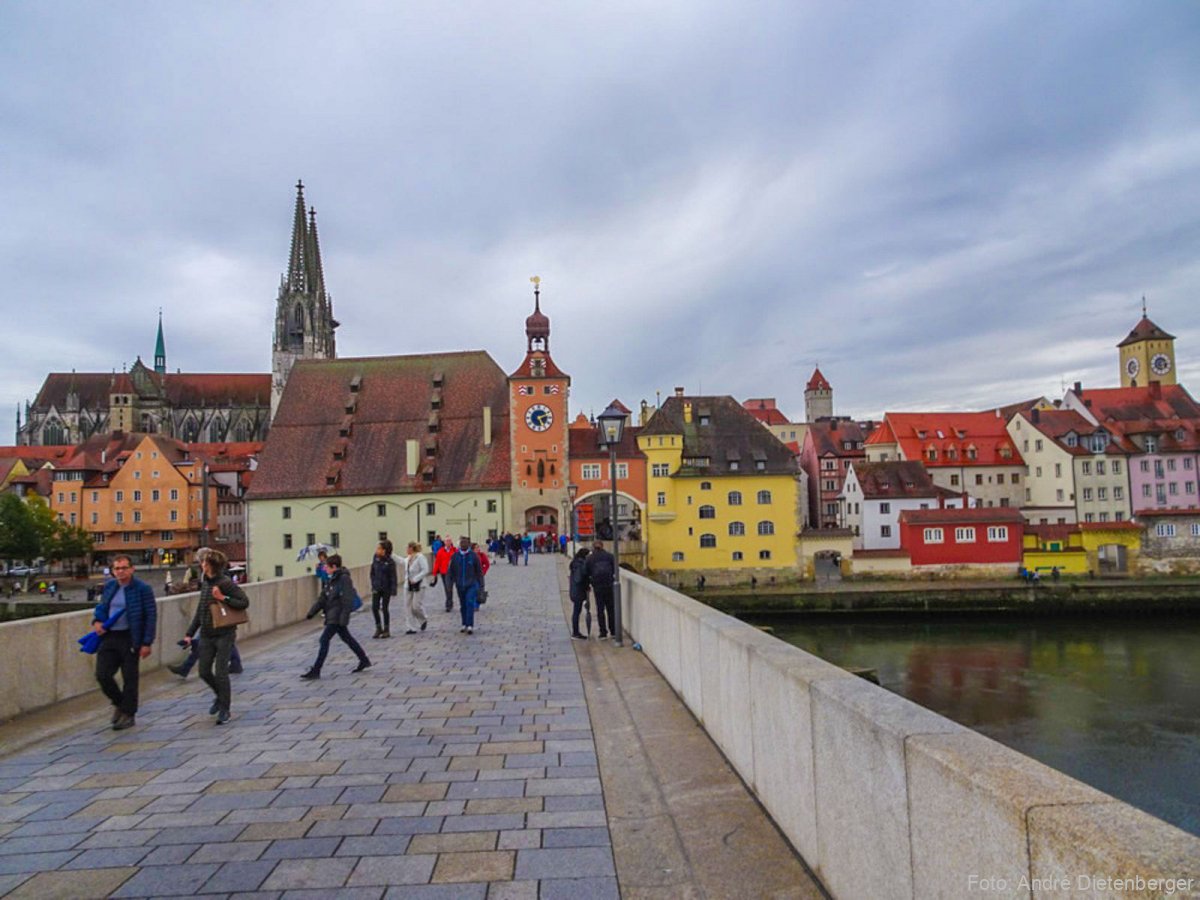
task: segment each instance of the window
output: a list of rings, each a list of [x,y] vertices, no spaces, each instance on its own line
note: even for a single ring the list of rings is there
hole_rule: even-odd
[[[376,503],[376,511],[377,517],[386,517],[386,503]]]
[[[584,480],[601,480],[601,466],[597,463],[590,463],[588,464],[583,464],[581,468],[581,478]]]
[[[652,477],[667,477],[669,474],[669,464],[663,463],[656,463],[652,465]]]
[[[90,521],[92,525],[98,524],[98,512],[92,512]]]
[[[284,573],[282,565],[276,565],[274,568],[274,575],[278,578],[282,578]]]
[[[771,560],[771,550],[759,550],[759,560]]]
[[[487,512],[492,513],[497,512],[497,501],[493,499],[487,501],[487,507],[486,505]]]
[[[1113,500],[1123,500],[1123,486],[1114,486],[1112,490],[1113,492]]]
[[[335,504],[331,504],[329,508],[329,516],[331,519],[339,517],[339,507]]]
[[[1094,522],[1094,513],[1089,512],[1084,515],[1084,520],[1086,523],[1090,523]]]
[[[699,518],[704,519],[715,519],[715,508],[710,505],[704,505],[699,508]]]
[[[1151,486],[1148,484],[1142,484],[1142,496],[1147,498],[1151,496]]]
[[[426,515],[436,515],[436,502],[427,502],[425,505],[425,509]]]
[[[716,548],[716,535],[707,533],[700,536],[700,548]]]
[[[118,524],[123,524],[124,520],[122,511],[117,511],[115,514],[115,522]]]
[[[711,482],[705,481],[701,481],[699,489],[703,491],[711,490],[712,486]]]
[[[117,490],[115,498],[117,503],[124,502],[124,492],[121,490]],[[61,494],[60,496],[60,503],[61,501]]]
[[[70,499],[73,504],[77,502],[77,492],[72,491],[70,495]]]
[[[761,490],[757,492],[757,503],[760,505],[769,505],[772,501],[771,491],[767,490]]]
[[[1146,473],[1150,471],[1149,461],[1144,459],[1139,462],[1141,472]]]
[[[306,533],[306,545],[310,546],[316,543],[315,533]],[[432,540],[427,543],[432,543]]]
[[[1099,521],[1103,523],[1109,521],[1109,515],[1106,511],[1099,512]]]
[[[729,471],[737,471],[739,468],[739,462],[736,460],[729,460]]]
[[[975,542],[975,529],[972,527],[957,527],[955,530],[955,543],[971,543]]]
[[[679,551],[672,552],[672,562],[682,562],[685,558],[684,553]]]
[[[732,521],[728,527],[728,532],[730,536],[745,536],[745,526],[743,522],[737,521]]]
[[[960,476],[957,474],[951,474],[950,478],[951,486],[959,486],[960,482]]]
[[[1194,523],[1190,525],[1191,537],[1200,537],[1200,523]]]
[[[822,469],[827,471],[836,469],[836,462],[833,460],[822,460]]]
[[[1093,490],[1089,487],[1085,487],[1083,490],[1083,499],[1086,503],[1092,501],[1093,497]]]
[[[388,540],[388,531],[379,531],[377,537],[377,541],[382,542]]]
[[[879,510],[881,514],[890,514],[890,502],[881,502],[880,505]]]
[[[666,506],[667,502],[666,492],[657,492],[656,498],[658,506]]]
[[[1098,487],[1097,490],[1097,499],[1102,501],[1107,500],[1107,487]]]
[[[731,491],[728,495],[728,504],[732,506],[742,505],[742,495],[740,491]]]
[[[337,532],[331,532],[329,544],[330,543],[331,547],[336,548],[340,547],[340,534]]]
[[[617,463],[617,479],[628,479],[628,463]]]
[[[764,520],[757,523],[757,533],[761,536],[766,536],[773,535],[775,531],[773,522],[769,520]]]
[[[1061,463],[1055,463],[1054,470],[1055,468],[1055,478],[1062,478],[1062,467]]]
[[[1170,495],[1178,495],[1178,482],[1170,482],[1168,486],[1168,491]]]
[[[1064,489],[1056,489],[1056,501],[1060,502],[1064,502]]]
[[[133,510],[133,521],[135,524],[140,523],[142,518],[140,510]]]
[[[975,483],[978,487],[983,484],[983,474],[975,474]]]
[[[1042,476],[1042,467],[1037,465],[1036,469],[1035,474],[1037,478],[1041,478]]]
[[[1160,523],[1156,525],[1156,535],[1159,537],[1176,537],[1176,528],[1174,523]]]
[[[152,473],[152,478],[157,480],[160,476],[160,472],[157,470],[153,470]]]
[[[826,480],[824,483],[824,490],[828,492],[835,491],[838,489],[837,482],[833,480]]]
[[[1185,493],[1190,494],[1196,493],[1195,481],[1186,481],[1185,484]]]
[[[179,498],[179,493],[178,489],[171,489],[169,493],[169,499],[176,502]],[[283,517],[290,518],[290,507],[287,507],[287,514]]]
[[[1192,470],[1194,461],[1191,457],[1185,457],[1183,461],[1183,468],[1186,470]]]
[[[766,461],[761,459],[755,461],[755,467],[757,471],[766,471]]]
[[[1112,472],[1114,475],[1118,475],[1122,474],[1122,464],[1120,460],[1112,460]]]
[[[1008,539],[1008,530],[1007,526],[990,526],[987,533],[989,542],[1006,542]]]
[[[880,528],[880,538],[890,538],[892,535],[892,529],[890,525],[881,525]]]
[[[165,531],[160,531],[160,540],[164,542],[170,542],[174,540],[174,532],[169,530]]]
[[[1102,460],[1098,460],[1095,464],[1095,471],[1097,475],[1106,475],[1106,463]]]
[[[122,541],[125,543],[135,543],[138,537],[137,533],[133,532],[122,532]]]
[[[64,492],[60,491],[57,495],[57,501],[60,505],[65,502],[65,496]]]
[[[286,533],[282,535],[283,549],[293,549],[293,537],[291,533]]]
[[[290,506],[283,506],[281,510],[283,520],[284,519],[290,519],[292,511]],[[174,496],[172,499],[176,499]],[[175,493],[174,491],[171,493]]]
[[[743,551],[733,551],[732,555],[732,559],[734,562],[743,561]]]
[[[141,478],[141,471],[137,470],[133,471],[133,476],[135,480],[140,480]]]
[[[137,503],[142,501],[142,494],[141,490],[133,490],[133,502]]]
[[[158,502],[161,497],[161,493],[159,489],[154,489],[151,493],[151,502]]]
[[[939,528],[925,528],[923,535],[924,542],[927,544],[934,543],[942,543],[944,539],[943,529]]]
[[[1013,473],[1010,479],[1012,484],[1018,484],[1020,479],[1019,473]]]
[[[178,522],[178,510],[172,509],[169,513],[169,518],[171,522]]]
[[[1081,471],[1083,475],[1091,475],[1091,463],[1088,461],[1083,461],[1081,464]]]

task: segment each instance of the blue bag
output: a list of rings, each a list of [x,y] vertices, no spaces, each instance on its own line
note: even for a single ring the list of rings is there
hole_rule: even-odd
[[[356,612],[362,608],[363,602],[356,589],[352,601],[351,613]]]
[[[94,631],[90,631],[78,640],[80,651],[89,654],[93,654],[97,653],[100,646],[103,635]],[[124,613],[123,609],[111,615],[102,625],[105,631],[108,631]]]

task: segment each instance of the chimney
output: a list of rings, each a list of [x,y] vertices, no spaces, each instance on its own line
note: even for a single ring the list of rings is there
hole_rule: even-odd
[[[491,406],[483,406],[483,442],[484,446],[490,446],[492,442],[492,413]]]
[[[1073,390],[1077,394],[1081,393],[1082,389],[1081,382],[1077,381],[1074,384]]]
[[[945,495],[939,490],[938,497],[938,509],[945,509]]]
[[[416,475],[418,464],[418,453],[419,447],[417,439],[410,439],[406,441],[406,473],[409,477]]]
[[[683,419],[685,424],[692,422],[692,404],[686,401],[683,405]]]
[[[838,425],[838,421],[836,417],[830,420],[830,425],[831,431],[837,431]]]
[[[962,493],[962,508],[965,509],[971,508],[969,506],[969,500],[968,493],[964,490]]]
[[[1152,399],[1160,399],[1162,395],[1161,386],[1161,382],[1157,380],[1152,380],[1148,382],[1149,394]]]
[[[674,389],[675,396],[680,398],[684,396],[684,388],[680,386],[676,386]]]

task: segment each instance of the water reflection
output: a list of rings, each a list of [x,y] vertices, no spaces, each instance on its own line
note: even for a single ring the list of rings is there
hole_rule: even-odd
[[[1200,834],[1200,681],[1200,619],[1172,617],[1110,618],[1083,622],[1079,617],[981,620],[974,618],[920,619],[819,619],[776,616],[746,618],[757,624],[770,624],[778,637],[837,664],[877,669],[881,685],[1195,834]]]

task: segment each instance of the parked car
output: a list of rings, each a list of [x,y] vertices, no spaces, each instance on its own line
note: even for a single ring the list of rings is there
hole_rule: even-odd
[[[6,574],[13,577],[24,577],[30,575],[42,574],[44,571],[44,567],[36,566],[29,566],[22,565],[11,567]]]

